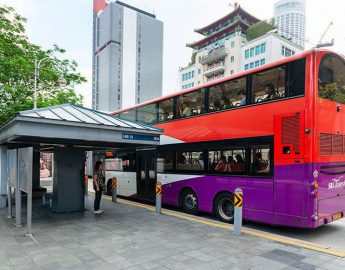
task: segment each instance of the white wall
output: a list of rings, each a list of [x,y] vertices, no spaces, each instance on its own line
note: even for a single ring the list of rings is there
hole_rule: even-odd
[[[122,77],[123,79],[122,84],[123,88],[122,93],[122,108],[126,108],[135,105],[136,81],[137,62],[136,58],[137,54],[137,12],[128,8],[124,8],[123,27],[123,47],[122,45],[123,53],[123,60]]]
[[[198,85],[198,71],[197,64],[195,64],[190,66],[179,70],[179,90],[182,90],[182,87],[189,84],[194,83],[194,86]],[[184,74],[191,72],[194,71],[194,77],[187,80],[182,81],[183,75]],[[184,88],[183,90],[185,90]],[[201,66],[200,67],[201,69]]]

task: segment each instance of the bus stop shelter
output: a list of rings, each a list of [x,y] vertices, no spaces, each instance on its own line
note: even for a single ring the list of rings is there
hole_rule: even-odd
[[[40,151],[54,152],[53,194],[52,203],[53,212],[84,211],[84,185],[83,180],[85,169],[85,151],[101,149],[159,145],[162,130],[151,126],[124,120],[102,112],[85,108],[72,104],[65,104],[41,109],[20,112],[13,118],[0,127],[0,207],[6,207],[6,199],[9,195],[12,187],[16,190],[16,224],[21,222],[17,218],[20,214],[21,192],[28,193],[28,216],[31,213],[32,190],[39,187]]]

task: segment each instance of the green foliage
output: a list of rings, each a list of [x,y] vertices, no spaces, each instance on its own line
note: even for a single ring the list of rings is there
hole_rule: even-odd
[[[39,60],[48,57],[41,65],[38,83],[38,98],[37,103],[38,107],[43,107],[70,102],[82,104],[82,96],[76,94],[73,88],[77,85],[87,81],[81,74],[77,72],[77,64],[75,61],[66,59],[62,60],[58,59],[57,55],[61,56],[66,51],[56,45],[51,49],[46,51],[39,46],[31,43],[25,34],[25,27],[26,19],[16,13],[14,9],[10,7],[0,7],[0,125],[14,116],[16,112],[33,108],[33,103],[35,59]],[[63,89],[58,85],[58,80],[62,73],[68,85]]]
[[[344,104],[345,104],[345,86],[338,86],[337,83],[322,83],[319,79],[319,87],[318,89],[319,93],[319,97],[336,102],[338,102]]]
[[[274,29],[274,19],[272,19],[269,22],[265,21],[260,21],[254,24],[247,29],[246,34],[247,40],[250,41],[259,37]]]
[[[190,66],[194,64],[195,64],[196,60],[196,58],[197,52],[193,52],[192,56],[191,57],[191,61],[190,59],[189,66]]]

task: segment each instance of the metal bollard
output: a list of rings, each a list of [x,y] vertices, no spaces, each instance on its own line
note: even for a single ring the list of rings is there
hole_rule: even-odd
[[[162,186],[161,182],[157,182],[156,185],[156,214],[161,214],[161,210],[162,198],[161,199],[162,195]]]
[[[235,205],[234,212],[234,234],[237,235],[241,235],[242,225],[242,213],[243,197],[243,193],[242,189],[238,188],[235,190],[234,199],[234,207]]]
[[[118,178],[114,177],[112,179],[112,185],[111,183],[112,191],[112,202],[117,202],[117,179]]]

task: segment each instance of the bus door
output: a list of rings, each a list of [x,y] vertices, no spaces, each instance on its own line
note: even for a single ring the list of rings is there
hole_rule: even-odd
[[[308,180],[307,182],[304,161],[304,128],[305,124],[304,113],[297,112],[280,115],[276,115],[274,121],[274,201],[275,223],[285,222],[287,218],[294,223],[298,225],[302,221],[301,217],[307,217],[308,195]]]
[[[154,201],[155,197],[156,173],[156,153],[155,149],[150,149],[146,150],[137,150],[136,157],[137,155],[137,194],[138,198],[146,200]]]

